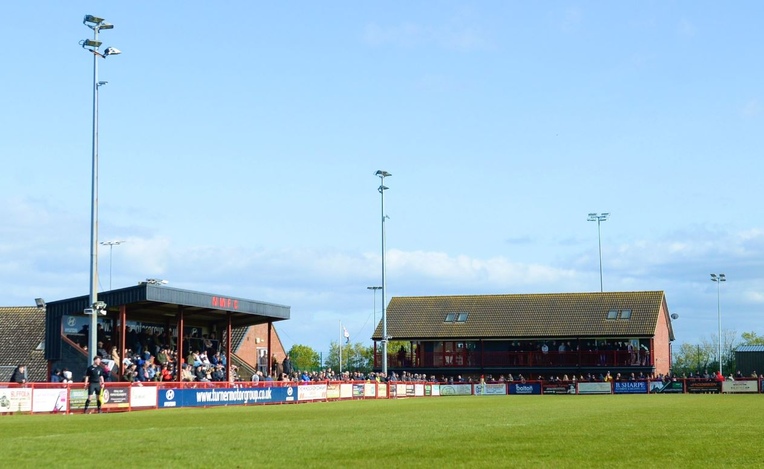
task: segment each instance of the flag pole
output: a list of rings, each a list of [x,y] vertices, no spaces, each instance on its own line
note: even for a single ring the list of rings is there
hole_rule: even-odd
[[[339,336],[338,340],[339,354],[339,369],[340,381],[342,378],[342,324],[340,319],[339,324]]]

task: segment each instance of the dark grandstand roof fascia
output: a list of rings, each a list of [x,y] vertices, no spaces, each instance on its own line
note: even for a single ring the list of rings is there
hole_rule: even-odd
[[[479,340],[567,338],[626,337],[654,337],[659,323],[659,314],[666,314],[670,340],[674,338],[664,292],[660,291],[632,292],[560,293],[538,294],[461,295],[449,296],[393,297],[387,308],[387,331],[392,340],[465,340],[470,339]],[[467,322],[462,323],[447,323],[443,321],[448,312],[468,312]],[[607,319],[607,313],[612,309],[620,310],[631,309],[631,319]],[[382,339],[382,325],[379,324],[372,337],[373,341]]]

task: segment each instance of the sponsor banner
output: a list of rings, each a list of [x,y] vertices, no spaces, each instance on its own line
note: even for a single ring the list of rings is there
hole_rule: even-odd
[[[438,384],[426,384],[424,385],[425,389],[425,396],[439,396],[440,394],[440,385]]]
[[[684,388],[682,382],[678,381],[670,381],[665,383],[661,381],[650,381],[649,384],[650,389],[650,393],[684,393]]]
[[[391,387],[392,396],[397,398],[400,397],[405,397],[406,395],[406,385],[404,384],[392,384]]]
[[[405,393],[406,397],[414,397],[416,396],[416,392],[415,385],[413,384],[406,384],[405,387]]]
[[[727,393],[758,393],[758,381],[754,380],[747,380],[745,381],[724,381],[722,384],[722,392]]]
[[[440,396],[465,395],[472,395],[472,385],[468,384],[448,384],[446,385],[440,385]]]
[[[686,383],[688,393],[721,393],[721,383],[713,381],[694,381],[688,380]]]
[[[0,388],[0,413],[7,412],[30,412],[32,409],[32,388]]]
[[[297,400],[297,386],[287,387],[230,388],[194,389],[163,389],[159,391],[159,400],[158,404],[160,408],[231,405],[259,404],[293,402]]]
[[[630,381],[628,382],[615,382],[614,389],[615,394],[643,394],[647,393],[647,381]]]
[[[326,400],[327,384],[311,384],[309,385],[302,385],[298,386],[298,401],[321,400]]]
[[[102,402],[102,408],[105,409],[126,408],[130,406],[129,399],[129,387],[104,387],[100,397]]]
[[[578,394],[611,394],[611,382],[578,382]]]
[[[377,389],[377,397],[380,398],[388,398],[388,385],[385,383],[379,383]]]
[[[423,397],[424,395],[424,384],[419,383],[421,384],[415,384],[414,387],[414,396],[419,397]]]
[[[340,384],[338,383],[328,383],[327,386],[327,399],[339,399],[341,395],[340,392]]]
[[[87,394],[88,390],[81,388],[75,388],[71,387],[69,395],[70,410],[80,410],[84,409],[85,402],[87,398]]]
[[[341,383],[340,386],[340,397],[344,399],[350,398],[353,396],[353,392],[352,385],[351,383]]]
[[[360,384],[353,384],[352,387],[352,397],[355,398],[363,398],[364,396],[364,385],[359,383]]]
[[[32,412],[67,412],[68,392],[66,388],[55,389],[51,388],[44,389],[33,389]]]
[[[154,386],[134,386],[130,388],[130,404],[132,408],[143,407],[156,407],[158,402],[157,395],[157,388]]]
[[[364,386],[364,397],[369,398],[375,398],[377,389],[376,388],[376,384],[372,383],[365,383]]]
[[[542,386],[542,394],[555,394],[559,395],[570,394],[574,394],[576,393],[574,384],[556,383],[543,383]]]
[[[475,386],[475,395],[506,395],[507,393],[506,386],[503,384],[479,384]]]
[[[540,383],[509,383],[509,394],[516,395],[514,394],[523,395],[541,394],[541,387]]]

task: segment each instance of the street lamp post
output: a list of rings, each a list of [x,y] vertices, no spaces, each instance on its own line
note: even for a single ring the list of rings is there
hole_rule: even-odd
[[[386,304],[386,267],[385,263],[386,257],[386,235],[385,228],[387,216],[385,215],[384,202],[384,192],[389,188],[384,185],[384,178],[391,176],[390,172],[379,170],[374,174],[380,178],[380,185],[378,189],[381,196],[381,227],[382,283],[381,287],[382,305],[382,311],[383,333],[382,341],[383,347],[383,355],[382,372],[385,377],[387,376],[388,366],[387,362],[388,358],[388,338],[387,329]]]
[[[366,288],[373,291],[373,296],[374,300],[373,307],[373,333],[376,329],[376,291],[382,289],[382,287],[380,286],[370,286]]]
[[[720,301],[720,286],[722,282],[726,282],[726,277],[724,273],[718,274],[710,274],[711,278],[711,281],[716,282],[717,286],[717,305],[718,327],[718,351],[719,369],[719,373],[723,375],[722,364],[722,331],[721,324]]]
[[[588,216],[587,221],[597,221],[598,231],[599,260],[600,282],[601,292],[604,292],[603,285],[602,257],[601,240],[601,222],[606,221],[609,217],[610,213],[589,213]]]
[[[112,256],[113,246],[122,244],[126,241],[121,240],[116,241],[106,241],[99,243],[102,245],[109,246],[109,290],[112,290]]]
[[[100,86],[107,83],[98,81],[98,57],[105,58],[111,55],[117,55],[121,53],[117,48],[109,47],[102,52],[98,51],[102,43],[98,39],[99,31],[113,29],[114,26],[103,19],[92,15],[86,15],[82,23],[94,31],[94,36],[92,40],[88,39],[79,42],[86,51],[93,53],[93,105],[92,138],[91,208],[90,271],[90,292],[89,299],[90,307],[85,309],[85,313],[91,315],[89,330],[88,347],[89,359],[92,363],[97,351],[97,318],[99,314],[105,314],[106,304],[98,300],[97,272],[98,248],[98,93]]]

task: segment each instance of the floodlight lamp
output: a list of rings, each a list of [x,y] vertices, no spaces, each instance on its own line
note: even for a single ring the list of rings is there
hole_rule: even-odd
[[[98,81],[97,84],[98,87],[108,84],[108,81]],[[103,244],[105,243],[100,243]]]
[[[93,15],[86,15],[83,20],[83,24],[87,24],[90,23],[94,25],[102,25],[100,24],[104,22],[104,19]]]
[[[112,55],[117,55],[121,54],[121,51],[118,49],[114,47],[108,47],[104,52],[104,57]]]
[[[391,173],[388,172],[383,170],[379,170],[374,174],[382,178],[391,176]]]
[[[109,29],[113,29],[114,27],[114,25],[110,23],[104,22],[102,22],[98,27],[99,30]]]
[[[97,49],[102,45],[102,42],[89,39],[87,39],[80,42],[83,48],[90,47]]]
[[[37,307],[41,309],[45,309],[46,308],[46,304],[43,298],[36,298],[35,301]]]

